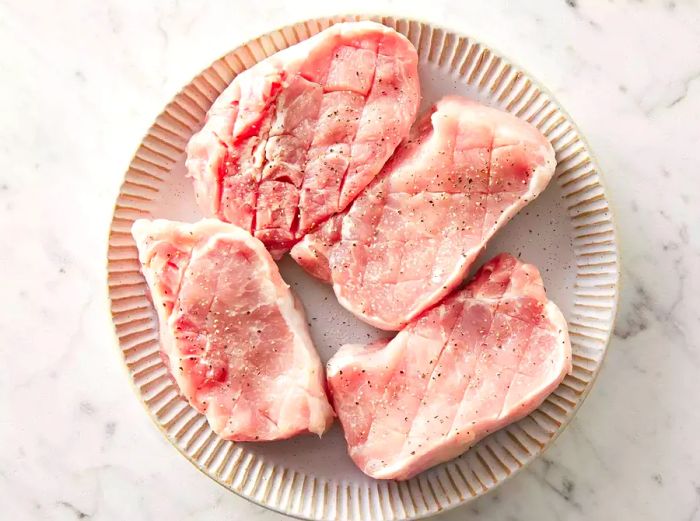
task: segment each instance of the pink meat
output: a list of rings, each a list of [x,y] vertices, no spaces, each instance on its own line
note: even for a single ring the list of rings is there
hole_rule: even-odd
[[[554,152],[550,144],[538,130],[516,117],[460,97],[445,97],[416,123],[407,142],[401,145],[381,173],[352,204],[342,222],[341,240],[334,246],[323,246],[330,254],[330,268],[306,265],[315,273],[330,269],[335,292],[341,304],[364,321],[381,329],[396,330],[439,301],[461,283],[472,264],[489,239],[525,205],[539,195],[551,179],[555,166]],[[306,247],[310,248],[323,237],[313,234],[306,239]]]
[[[343,346],[328,363],[327,378],[335,408],[344,430],[351,457],[363,472],[377,479],[407,479],[428,468],[458,456],[483,437],[529,414],[554,390],[571,368],[571,349],[565,319],[555,304],[547,300],[538,270],[534,266],[521,263],[510,255],[502,254],[485,265],[470,284],[412,322],[393,339],[366,346],[356,345]]]
[[[333,248],[341,240],[341,231],[342,221],[345,213],[341,213],[333,216],[328,219],[313,232],[308,234],[292,247],[290,254],[298,264],[304,268],[308,273],[321,280],[328,283],[332,283],[331,273],[329,263],[329,257]]]
[[[407,135],[415,117],[420,96],[416,51],[407,39],[390,28],[373,22],[339,23],[305,41],[277,53],[238,75],[211,106],[204,128],[189,141],[187,167],[193,180],[197,201],[205,213],[235,224],[253,233],[276,257],[285,252],[301,237],[331,215],[344,209],[376,175],[397,146]]]
[[[277,267],[262,243],[240,228],[215,220],[202,220],[195,225],[161,220],[138,220],[133,225],[132,232],[137,244],[143,272],[151,290],[152,299],[159,316],[161,345],[172,374],[182,394],[196,410],[205,414],[212,429],[222,438],[240,441],[285,439],[303,432],[323,433],[333,421],[333,412],[326,398],[322,365],[311,341],[303,309],[280,276]]]

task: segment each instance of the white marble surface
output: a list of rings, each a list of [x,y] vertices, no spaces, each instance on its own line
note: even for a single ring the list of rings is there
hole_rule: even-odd
[[[438,517],[441,521],[488,519],[528,521],[629,519],[690,521],[700,519],[700,344],[700,172],[700,4],[688,2],[555,1],[526,6],[504,0],[486,3],[433,0],[419,4],[374,0],[343,4],[339,2],[199,1],[38,1],[0,0],[0,236],[5,244],[0,255],[1,342],[0,397],[0,518],[9,520],[100,519],[278,520],[283,519],[223,490],[179,457],[152,425],[133,394],[112,341],[106,303],[105,262],[107,232],[113,201],[129,158],[152,119],[181,86],[209,62],[246,39],[280,25],[315,14],[363,10],[419,17],[474,35],[500,49],[550,87],[579,124],[599,158],[615,208],[624,263],[624,285],[616,333],[597,385],[571,425],[543,458],[495,492],[465,508]]]

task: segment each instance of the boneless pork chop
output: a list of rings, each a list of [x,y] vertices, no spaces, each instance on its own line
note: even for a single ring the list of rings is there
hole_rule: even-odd
[[[288,250],[294,242],[329,216],[345,208],[376,175],[402,139],[406,137],[415,117],[420,96],[416,50],[406,38],[388,27],[372,22],[339,23],[306,40],[273,55],[238,75],[212,105],[203,129],[189,141],[187,165],[199,204],[206,213],[244,228],[260,239],[276,257]]]
[[[262,243],[240,228],[215,220],[203,220],[193,225],[163,220],[138,220],[133,225],[132,232],[137,244],[143,272],[150,288],[154,305],[159,315],[161,345],[172,374],[182,394],[196,410],[205,414],[213,430],[223,438],[240,441],[285,439],[303,432],[323,433],[332,422],[333,412],[326,398],[322,364],[311,342],[303,309],[280,276],[277,267]]]
[[[415,123],[408,141],[401,145],[379,175],[351,205],[342,221],[342,233],[329,234],[325,228],[308,235],[292,252],[292,256],[312,274],[331,274],[335,292],[341,304],[363,320],[379,328],[396,330],[441,299],[459,284],[488,240],[523,207],[544,189],[552,177],[555,166],[554,152],[550,144],[538,130],[516,117],[460,97],[445,97]],[[313,251],[323,251],[323,255],[311,256]],[[330,266],[320,266],[329,258]]]
[[[290,254],[295,261],[310,274],[328,283],[332,283],[332,275],[329,262],[329,258],[333,249],[341,239],[342,222],[345,211],[329,218],[313,232],[306,235],[291,248]]]
[[[349,446],[350,456],[362,471],[376,479],[407,479],[432,466],[455,457],[485,436],[529,414],[553,391],[571,368],[571,350],[565,319],[555,304],[547,300],[539,272],[534,266],[523,263],[504,253],[485,264],[470,284],[412,322],[393,339],[368,346],[352,345],[342,347],[328,363],[327,377],[332,398]]]

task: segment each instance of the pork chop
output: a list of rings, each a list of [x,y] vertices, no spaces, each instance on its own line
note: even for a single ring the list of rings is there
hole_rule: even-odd
[[[482,267],[470,284],[412,322],[392,339],[367,346],[345,345],[328,361],[327,378],[332,400],[344,430],[351,457],[363,472],[377,479],[407,479],[430,467],[458,456],[483,437],[529,414],[554,390],[571,368],[571,349],[565,319],[554,303],[547,300],[538,269],[503,253]]]
[[[328,219],[314,231],[306,235],[290,249],[290,255],[296,262],[310,274],[319,279],[327,283],[332,283],[332,276],[330,268],[329,259],[331,252],[334,247],[341,239],[341,230],[342,222],[345,212],[336,214]]]
[[[329,233],[325,228],[306,236],[292,255],[309,272],[327,280],[330,272],[336,294],[341,304],[364,321],[381,329],[396,330],[434,304],[460,284],[474,261],[489,239],[524,206],[538,196],[551,179],[555,166],[554,152],[550,144],[538,130],[514,116],[460,97],[445,97],[415,124],[408,141],[401,145],[379,175],[351,205],[342,221],[342,233]],[[323,250],[324,255],[309,255]]]
[[[132,232],[137,244],[143,273],[150,287],[153,303],[158,312],[162,350],[181,393],[197,411],[205,414],[213,431],[225,439],[243,441],[284,439],[303,432],[322,434],[332,423],[334,414],[326,398],[322,365],[310,338],[303,309],[280,276],[277,266],[261,242],[242,229],[216,220],[204,220],[191,224],[160,220],[151,221],[140,219],[133,224]]]
[[[216,100],[209,111],[203,129],[192,137],[187,148],[187,169],[193,180],[197,200],[204,213],[235,224],[251,232],[277,257],[289,249],[293,243],[328,217],[346,207],[376,175],[399,143],[406,137],[415,118],[420,96],[416,50],[404,36],[381,24],[367,21],[337,24],[300,43],[278,52],[238,75]]]

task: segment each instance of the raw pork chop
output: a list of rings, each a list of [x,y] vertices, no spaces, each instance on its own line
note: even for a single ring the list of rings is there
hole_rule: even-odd
[[[161,345],[172,374],[181,392],[195,409],[205,414],[213,430],[223,438],[240,441],[285,439],[303,432],[323,433],[332,423],[333,413],[326,396],[321,362],[311,342],[303,309],[280,276],[277,267],[262,243],[240,228],[215,220],[203,220],[193,225],[163,220],[138,220],[133,225],[132,232],[138,246],[140,259],[159,316]]]
[[[189,142],[187,165],[200,206],[207,213],[251,231],[277,256],[289,249],[294,242],[329,216],[345,208],[376,175],[397,146],[407,135],[416,113],[420,95],[417,68],[417,53],[410,42],[394,30],[374,22],[339,23],[305,41],[276,53],[237,76],[210,108],[204,128]]]
[[[483,437],[529,414],[554,390],[571,368],[571,351],[565,319],[555,304],[547,300],[538,270],[534,266],[521,263],[510,255],[502,254],[485,265],[470,284],[412,322],[393,339],[368,346],[350,345],[342,347],[328,363],[327,376],[331,394],[348,443],[350,456],[364,473],[379,479],[407,479],[432,466],[456,457]]]
[[[396,330],[434,304],[459,285],[480,251],[497,230],[546,187],[554,172],[555,162],[553,148],[537,129],[513,116],[460,97],[445,97],[414,125],[409,140],[400,146],[379,175],[352,204],[342,222],[342,236],[336,247],[329,244],[329,234],[324,229],[309,235],[292,254],[311,274],[331,273],[335,292],[341,304],[363,320],[379,328]],[[325,255],[309,258],[308,251],[323,250]],[[330,254],[330,267],[320,266]]]
[[[333,248],[341,240],[341,233],[342,219],[346,213],[339,213],[329,218],[313,232],[306,235],[291,248],[290,254],[298,264],[304,268],[308,273],[328,283],[332,283],[332,276],[329,263],[329,257]]]

